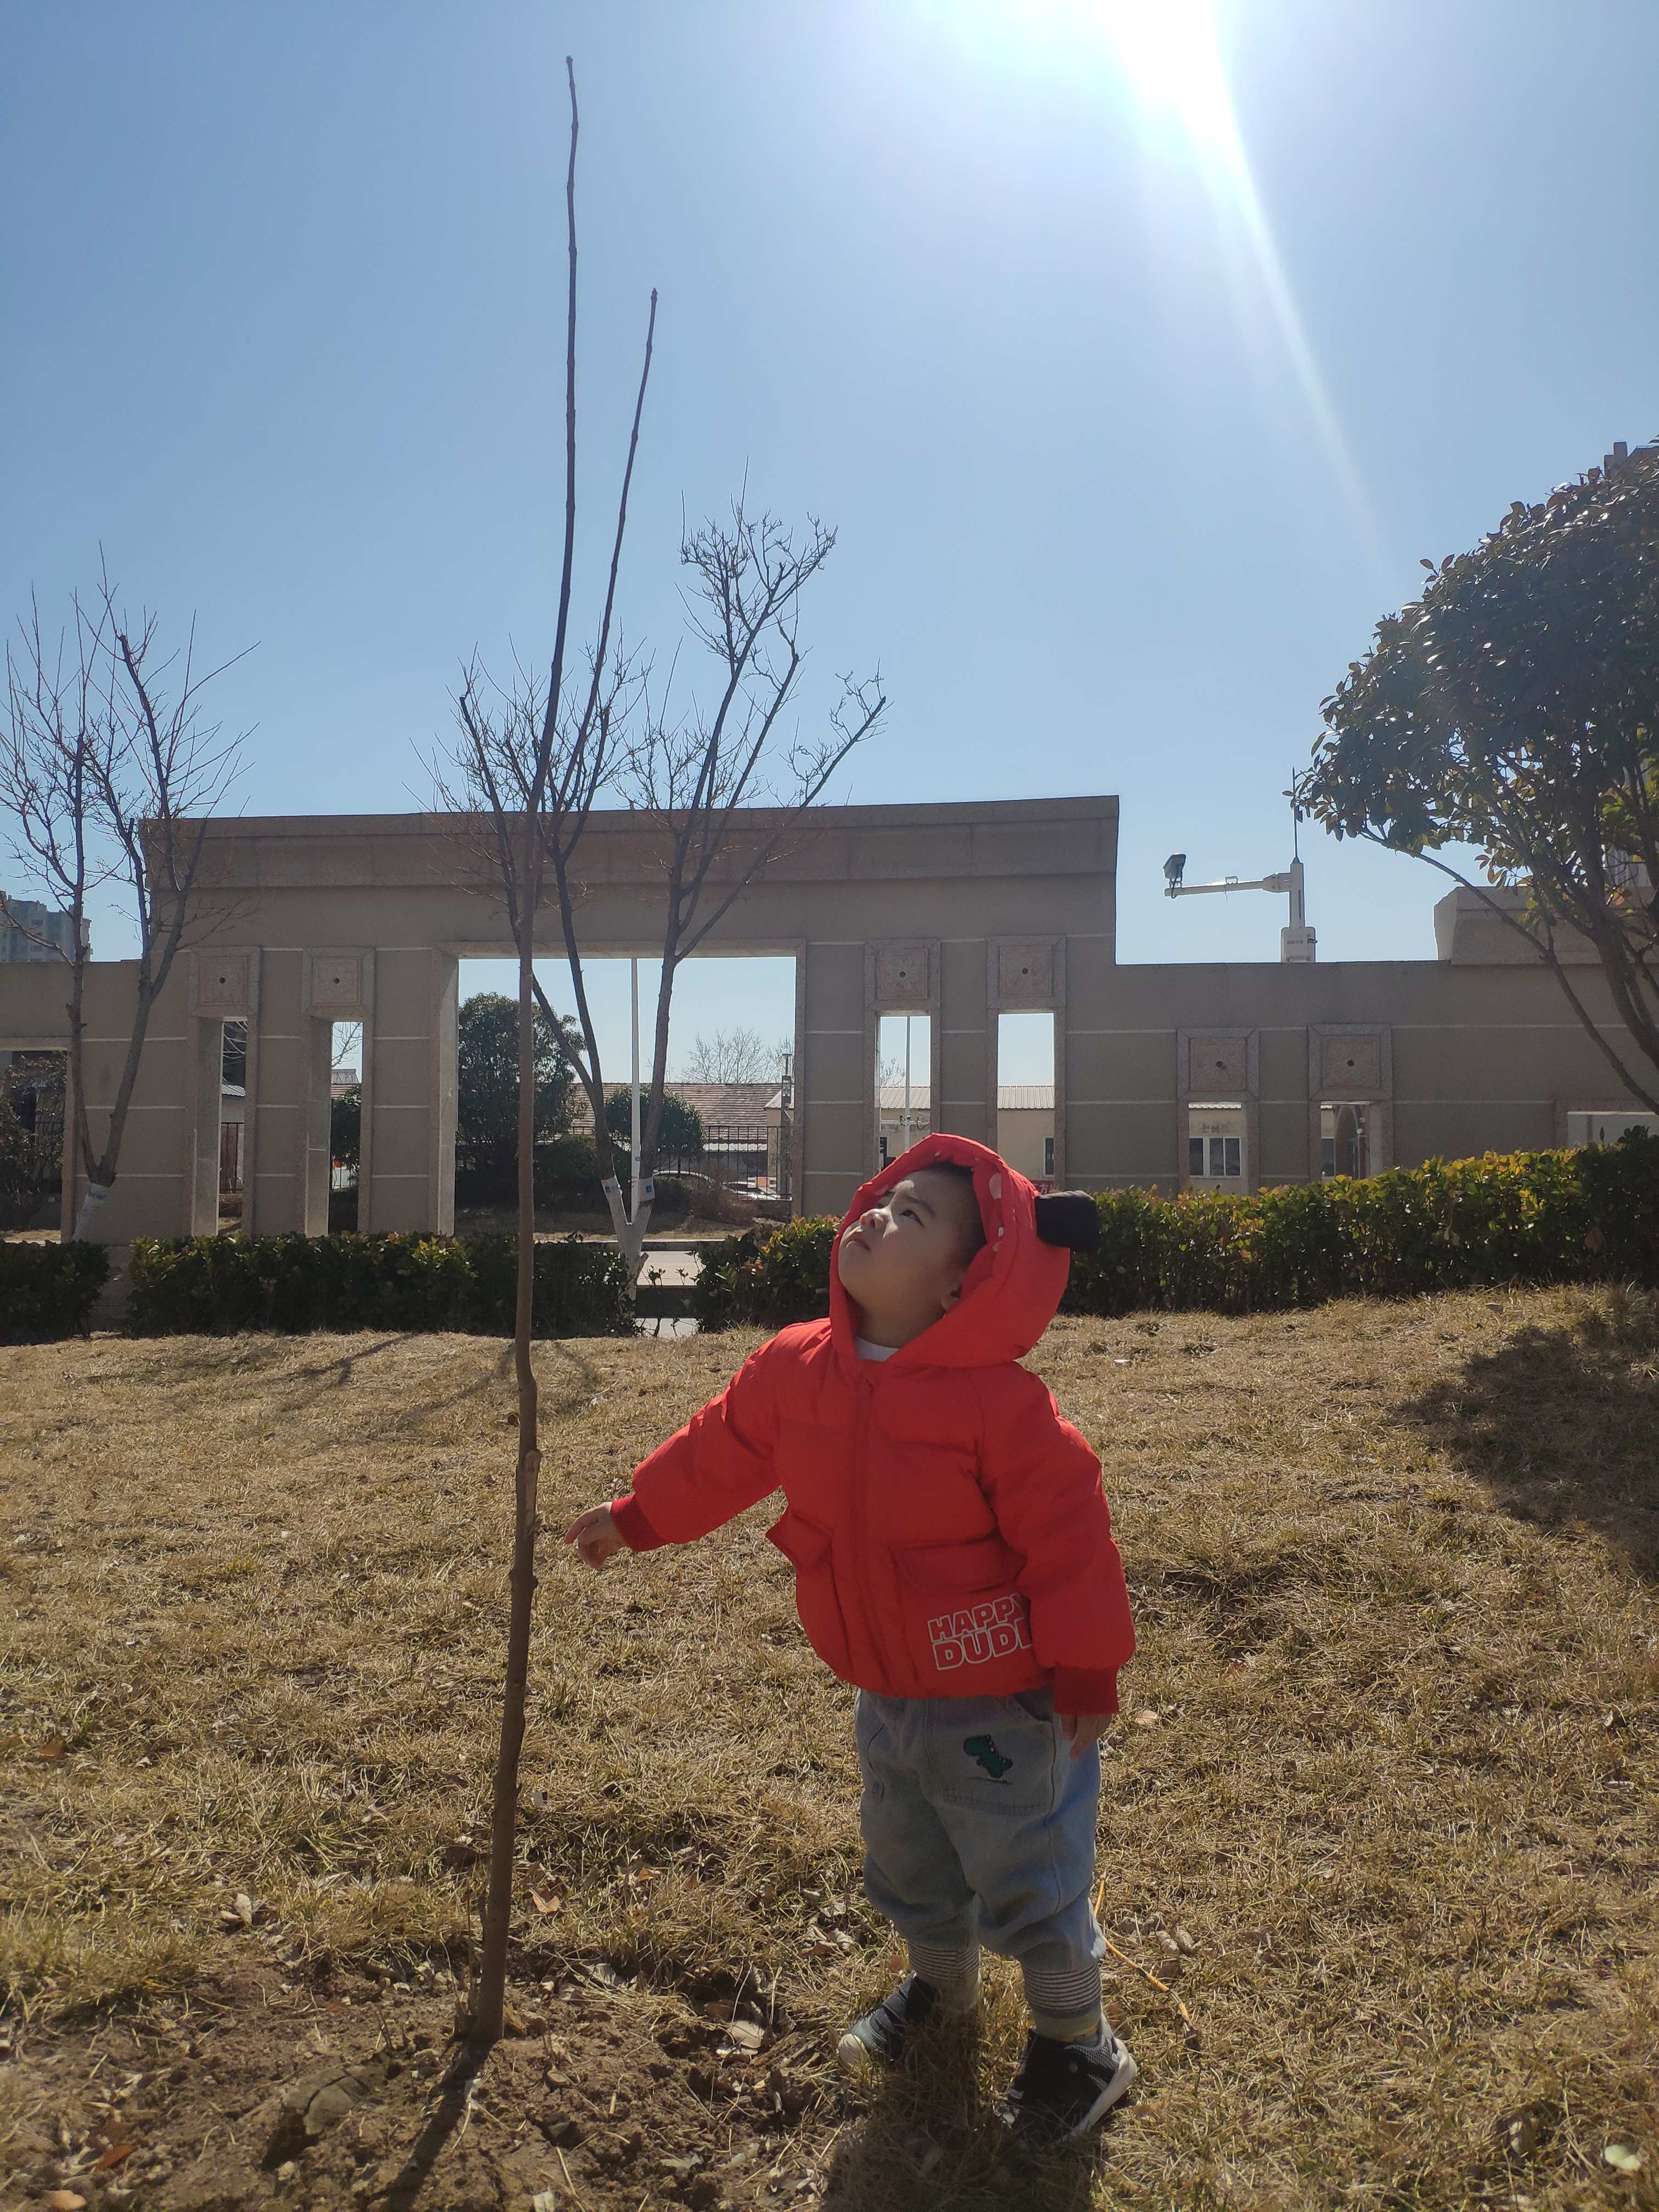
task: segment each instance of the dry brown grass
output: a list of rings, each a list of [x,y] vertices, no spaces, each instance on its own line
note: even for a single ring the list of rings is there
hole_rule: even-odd
[[[1231,1321],[1209,1316],[1057,1323],[1035,1360],[1103,1456],[1142,1638],[1108,1757],[1100,1842],[1111,2008],[1140,2059],[1145,2092],[1094,2151],[1017,2170],[998,2164],[981,2100],[1007,2075],[1021,2031],[1012,1978],[995,1975],[980,2051],[870,2094],[843,2093],[826,2064],[836,2025],[885,1984],[891,1952],[860,1899],[850,1698],[804,1648],[763,1509],[700,1547],[623,1561],[596,1578],[548,1546],[527,1741],[520,2004],[546,2007],[544,2045],[508,2046],[460,2165],[439,2163],[421,2205],[526,2204],[543,2168],[561,2206],[840,2200],[854,2206],[1571,2207],[1658,2203],[1659,1327],[1650,1303],[1544,1292]],[[319,2040],[363,2057],[434,2039],[472,1926],[478,1875],[455,1839],[478,1832],[493,1741],[512,1456],[506,1348],[444,1338],[124,1341],[0,1351],[9,1792],[0,1826],[13,2054],[0,2121],[22,2204],[123,2131],[133,2153],[81,2191],[94,2205],[356,2204],[398,2172],[399,2115],[302,2158],[286,2185],[228,2148]],[[549,1521],[623,1487],[635,1460],[725,1380],[752,1336],[544,1346]],[[698,2004],[757,1998],[772,2049],[722,2057]],[[920,2124],[945,2154],[919,2182],[902,2142]],[[112,2119],[96,2092],[125,2066],[146,2077]],[[549,2098],[583,2114],[580,2140],[550,2146]],[[1601,2156],[1609,2141],[1635,2145],[1644,2169],[1622,2177]],[[709,2161],[697,2179],[659,2166],[690,2148]],[[601,1988],[582,1969],[604,1961],[636,1985]]]

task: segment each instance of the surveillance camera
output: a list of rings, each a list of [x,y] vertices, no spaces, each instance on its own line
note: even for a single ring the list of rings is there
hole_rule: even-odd
[[[1164,865],[1164,873],[1171,889],[1181,883],[1188,855],[1182,853],[1170,854]]]

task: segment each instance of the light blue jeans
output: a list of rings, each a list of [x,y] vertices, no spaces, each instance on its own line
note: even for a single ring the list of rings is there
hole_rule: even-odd
[[[866,1895],[912,1948],[912,1965],[929,1980],[951,1979],[948,1961],[962,1960],[960,1979],[973,1982],[980,1944],[1020,1964],[1029,2005],[1041,2025],[1082,2015],[1098,2006],[1103,1942],[1091,1905],[1101,1769],[1097,1745],[1074,1759],[1047,1688],[1000,1698],[895,1699],[860,1689],[855,1700],[855,1735],[864,1786],[860,1807]]]

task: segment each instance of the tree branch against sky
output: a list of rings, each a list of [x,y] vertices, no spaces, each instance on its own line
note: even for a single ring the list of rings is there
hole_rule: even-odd
[[[1618,454],[1532,506],[1518,501],[1473,550],[1433,565],[1421,598],[1378,624],[1375,647],[1324,703],[1326,730],[1294,792],[1299,803],[1334,832],[1413,854],[1476,893],[1553,974],[1572,1009],[1628,1094],[1659,1113],[1659,447]],[[1624,1034],[1620,1042],[1595,1018],[1560,957],[1558,937],[1575,932],[1593,946]],[[1484,886],[1440,856],[1455,842],[1480,848]],[[1528,893],[1522,915],[1492,893],[1520,885]]]
[[[68,951],[33,931],[0,891],[0,915],[64,963],[68,983],[70,1106],[75,1153],[88,1187],[72,1234],[85,1238],[117,1176],[123,1140],[154,1007],[190,934],[209,822],[240,771],[243,738],[228,739],[202,719],[203,692],[234,660],[198,673],[193,623],[179,653],[157,659],[157,617],[144,611],[135,627],[118,606],[118,591],[103,570],[92,603],[74,597],[70,623],[53,641],[43,631],[37,606],[19,624],[19,642],[7,647],[5,724],[0,737],[0,808],[9,818],[11,851],[28,889],[71,919]],[[137,938],[134,1006],[113,1098],[100,1123],[88,1102],[86,1072],[88,901],[112,889],[125,907]]]
[[[684,1061],[678,1079],[682,1082],[724,1085],[781,1081],[784,1055],[793,1050],[793,1037],[783,1037],[769,1047],[758,1031],[739,1024],[729,1030],[716,1030],[710,1037],[699,1033]]]
[[[625,1249],[636,1273],[649,1214],[663,1113],[672,994],[678,973],[788,844],[850,755],[879,730],[888,703],[878,677],[845,674],[823,728],[808,737],[792,723],[805,655],[799,635],[802,595],[833,550],[836,532],[812,517],[799,537],[768,510],[751,514],[741,494],[723,521],[709,521],[683,540],[680,560],[691,574],[685,595],[689,627],[716,665],[714,696],[675,709],[668,696],[645,696],[617,773],[626,802],[658,829],[663,855],[663,913],[658,996],[641,1147],[641,1212]],[[744,813],[764,806],[782,813],[762,830]]]

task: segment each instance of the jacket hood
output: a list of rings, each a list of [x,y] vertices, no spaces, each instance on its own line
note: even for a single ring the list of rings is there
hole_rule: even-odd
[[[1070,1251],[1039,1238],[1036,1224],[1037,1188],[990,1149],[965,1138],[940,1133],[922,1139],[860,1188],[838,1231],[830,1266],[830,1314],[833,1336],[841,1356],[854,1358],[856,1328],[852,1303],[840,1279],[840,1235],[867,1208],[880,1202],[902,1177],[930,1166],[951,1164],[970,1168],[987,1242],[969,1266],[957,1304],[884,1363],[885,1372],[900,1364],[964,1368],[999,1364],[1020,1359],[1037,1342],[1056,1310],[1068,1277]]]

